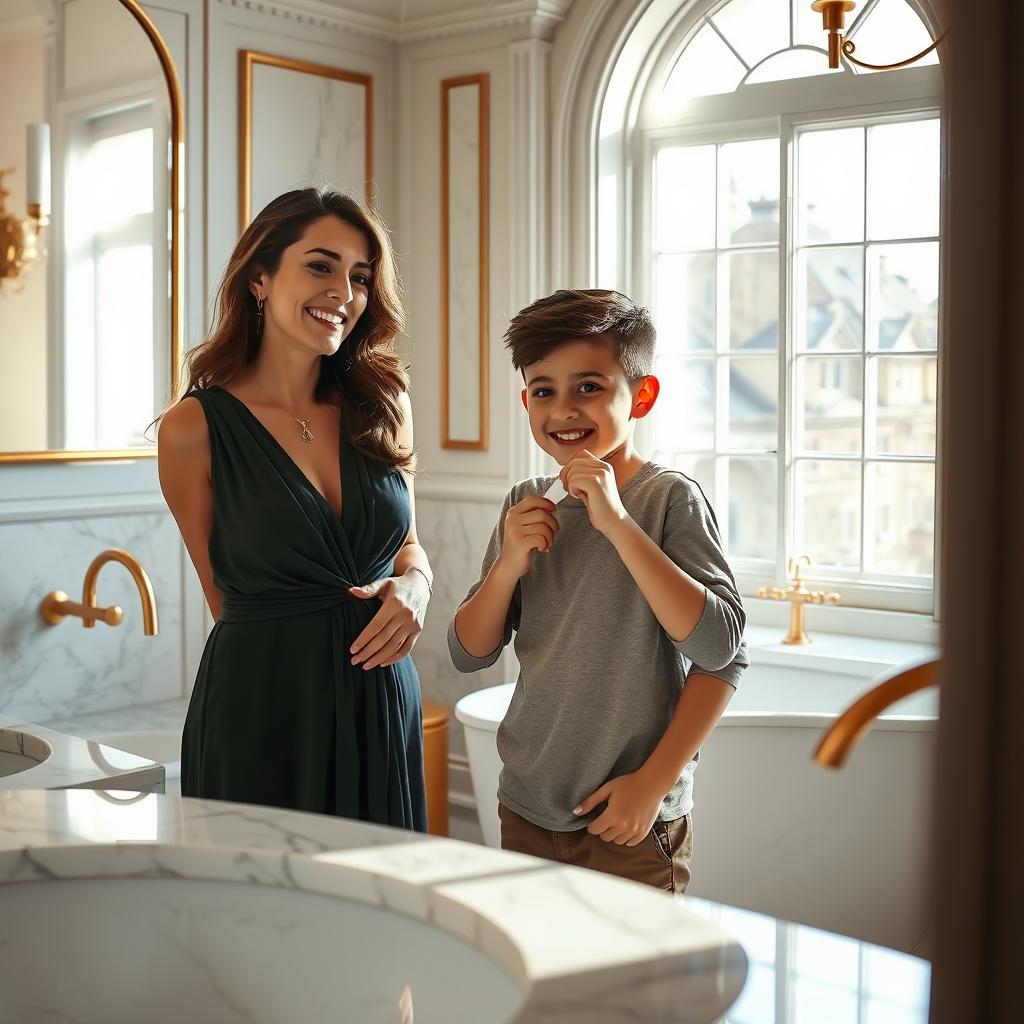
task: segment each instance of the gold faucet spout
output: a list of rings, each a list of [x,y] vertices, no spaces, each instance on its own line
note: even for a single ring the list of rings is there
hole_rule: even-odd
[[[158,620],[155,596],[149,577],[141,565],[129,552],[119,549],[107,549],[95,557],[87,569],[83,584],[83,597],[82,604],[88,607],[96,607],[96,591],[97,581],[101,568],[109,562],[115,561],[125,566],[132,577],[139,592],[142,608],[144,634],[150,636],[158,634]],[[83,623],[85,627],[90,628],[94,625],[94,619],[85,619]]]
[[[81,617],[84,628],[93,628],[96,621],[101,621],[110,626],[118,626],[123,620],[123,612],[119,606],[104,608],[97,605],[96,585],[100,569],[108,562],[115,561],[125,566],[131,575],[139,592],[142,605],[144,635],[152,636],[158,634],[158,622],[156,602],[152,586],[147,574],[138,561],[129,553],[120,549],[109,549],[100,553],[88,567],[83,584],[83,597],[81,603],[72,601],[64,591],[53,591],[46,595],[40,606],[40,613],[44,621],[52,625],[59,624],[67,616]]]
[[[824,734],[815,752],[815,759],[822,767],[841,768],[854,745],[870,730],[876,718],[894,703],[937,682],[939,659],[932,659],[894,670],[880,679],[875,686],[846,709]]]

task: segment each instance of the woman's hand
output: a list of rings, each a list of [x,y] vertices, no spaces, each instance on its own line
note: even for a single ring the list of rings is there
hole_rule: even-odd
[[[421,572],[410,568],[404,576],[385,578],[363,587],[351,587],[349,593],[360,599],[381,598],[381,607],[350,648],[353,666],[361,665],[366,670],[391,665],[401,660],[410,653],[422,629],[429,596],[429,589],[425,578]]]
[[[572,813],[578,816],[588,813],[602,803],[607,802],[604,811],[586,827],[589,832],[607,842],[633,847],[642,842],[651,831],[666,792],[656,781],[642,770],[618,777],[610,781],[586,798]]]

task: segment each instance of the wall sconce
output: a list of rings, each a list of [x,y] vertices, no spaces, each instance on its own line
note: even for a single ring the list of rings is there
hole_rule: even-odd
[[[828,34],[829,67],[834,69],[840,67],[840,55],[860,67],[874,71],[892,70],[912,64],[936,48],[946,35],[946,31],[942,32],[932,44],[917,54],[905,60],[893,64],[877,65],[863,62],[854,57],[855,45],[852,41],[843,40],[842,33],[845,27],[845,15],[854,9],[856,5],[852,0],[814,0],[811,6],[813,11],[822,14],[823,28]]]
[[[26,207],[29,218],[22,220],[6,210],[5,200],[10,194],[3,186],[3,177],[16,171],[14,167],[0,170],[0,286],[19,277],[22,271],[45,252],[41,246],[41,234],[49,223],[50,201],[50,145],[49,124],[30,124],[27,129],[28,176]]]

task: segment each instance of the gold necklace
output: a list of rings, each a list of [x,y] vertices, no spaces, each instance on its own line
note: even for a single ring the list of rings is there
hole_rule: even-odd
[[[301,429],[301,435],[303,442],[308,444],[313,442],[315,438],[311,431],[309,430],[308,425],[313,416],[311,416],[304,420],[296,419]]]

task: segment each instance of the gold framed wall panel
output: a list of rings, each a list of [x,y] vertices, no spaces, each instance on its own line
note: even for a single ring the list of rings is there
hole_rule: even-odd
[[[244,231],[252,218],[253,128],[253,76],[258,65],[310,75],[361,86],[365,88],[364,117],[364,178],[367,201],[374,203],[376,198],[373,182],[373,79],[371,75],[250,50],[239,50],[239,232]]]
[[[441,443],[443,449],[485,451],[488,447],[489,413],[489,263],[489,74],[481,73],[448,78],[441,82]],[[453,198],[452,173],[466,173],[466,167],[452,164],[453,120],[463,143],[461,156],[472,151],[475,136],[477,163],[475,181],[477,194],[476,225],[471,224],[471,211],[462,208],[464,226],[454,244],[464,249],[470,235],[474,235],[476,248],[476,315],[473,322],[452,322],[462,311],[453,309],[453,287],[472,288],[465,266],[453,266]],[[464,406],[464,396],[459,396],[452,386],[451,373],[458,368],[453,361],[452,347],[453,333],[464,335],[474,327],[477,335],[475,374],[471,366],[468,377],[477,379],[477,429],[474,437],[463,436],[466,432],[453,430],[452,398]],[[453,107],[453,93],[457,90],[470,90],[463,98],[475,96],[477,108],[474,124],[459,107]]]
[[[176,396],[179,389],[183,344],[184,308],[184,142],[185,123],[183,94],[171,54],[161,34],[138,0],[118,0],[122,7],[136,19],[155,50],[168,91],[170,114],[169,138],[170,142],[169,240],[170,316],[171,400]],[[0,453],[0,464],[25,463],[50,463],[146,459],[156,458],[156,445],[146,448],[99,450],[55,450]]]

